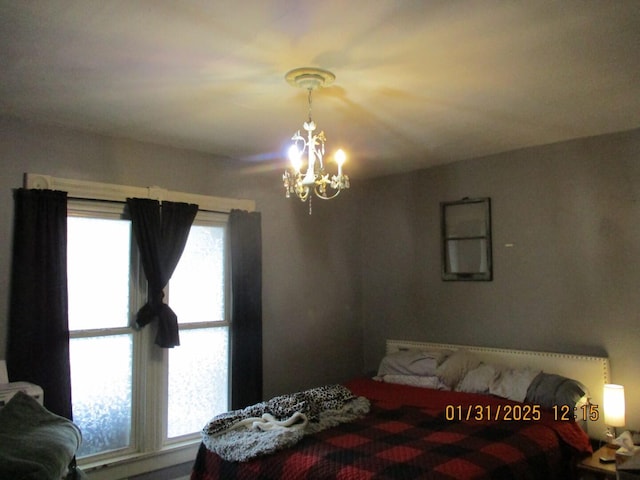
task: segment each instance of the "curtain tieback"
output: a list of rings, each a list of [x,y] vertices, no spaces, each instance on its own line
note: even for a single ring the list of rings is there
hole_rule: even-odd
[[[160,290],[157,292],[150,292],[147,303],[136,313],[136,325],[141,328],[159,318],[162,311],[166,305],[163,300],[164,298],[164,292]]]

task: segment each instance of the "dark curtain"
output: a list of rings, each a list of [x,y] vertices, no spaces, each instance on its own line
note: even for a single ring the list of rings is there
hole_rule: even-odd
[[[171,348],[179,345],[179,337],[177,316],[163,300],[164,296],[163,290],[169,281],[177,265],[186,244],[191,226],[198,210],[198,205],[175,202],[160,202],[150,199],[128,198],[127,202],[132,222],[132,227],[140,252],[142,265],[148,282],[148,301],[137,313],[136,322],[139,327],[143,327],[154,320],[158,320],[158,328],[155,343],[163,348]]]
[[[263,376],[262,365],[262,256],[261,233],[261,217],[259,212],[251,212],[231,210],[229,220],[230,249],[231,259],[232,306],[231,334],[232,362],[232,409],[239,409],[262,401]]]
[[[10,293],[7,363],[10,381],[26,381],[42,386],[44,394],[44,406],[54,413],[72,419],[69,347],[67,281],[67,193],[58,191],[17,189],[14,193],[14,217],[13,250]]]

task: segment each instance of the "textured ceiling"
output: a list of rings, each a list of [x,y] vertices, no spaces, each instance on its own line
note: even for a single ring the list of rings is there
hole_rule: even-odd
[[[640,127],[640,0],[530,0],[526,1],[292,0],[112,0],[0,1],[0,113],[102,133],[204,151],[239,160],[283,164],[288,140],[307,117],[306,92],[292,87],[283,79],[286,72],[295,67],[315,66],[330,70],[337,76],[334,84],[313,94],[313,118],[327,136],[328,151],[341,146],[350,153],[345,169],[353,177],[398,172],[530,146]]]

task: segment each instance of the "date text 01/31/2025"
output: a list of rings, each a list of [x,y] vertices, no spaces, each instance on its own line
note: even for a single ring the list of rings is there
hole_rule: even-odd
[[[470,405],[447,405],[445,408],[445,420],[450,421],[538,421],[542,418],[543,409],[540,405],[532,404],[521,404],[491,405],[472,404]],[[598,409],[598,405],[588,403],[577,407],[572,407],[568,405],[554,405],[551,410],[554,420],[559,421],[568,421],[572,420],[581,421],[597,421],[600,415]]]

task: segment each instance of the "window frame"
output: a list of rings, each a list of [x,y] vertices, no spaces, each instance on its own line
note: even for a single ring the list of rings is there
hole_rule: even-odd
[[[176,438],[170,443],[163,443],[166,432],[166,427],[158,429],[152,422],[145,422],[147,427],[142,435],[136,430],[141,413],[134,409],[146,402],[167,402],[167,381],[154,384],[161,385],[161,392],[156,388],[134,392],[133,407],[132,438],[145,438],[141,442],[121,451],[115,457],[112,453],[93,456],[77,462],[91,476],[92,480],[109,480],[113,478],[123,478],[193,461],[201,442],[201,438],[189,439]],[[71,210],[80,215],[92,215],[92,209],[105,207],[109,201],[114,203],[110,207],[114,213],[118,211],[124,213],[126,198],[135,197],[196,203],[201,211],[227,214],[233,209],[255,211],[255,201],[246,199],[236,199],[171,191],[158,187],[137,187],[55,177],[48,175],[32,173],[25,173],[23,184],[24,188],[60,190],[67,192]],[[146,379],[159,377],[158,369],[147,363],[144,369],[140,368],[142,359],[134,357],[134,373],[146,371]],[[134,336],[134,341],[152,343],[155,336],[155,325],[150,325]],[[130,281],[138,283],[145,278],[140,265],[137,272],[142,273]],[[146,294],[146,280],[143,287],[136,287]],[[228,296],[232,286],[228,281],[226,289]],[[230,256],[227,250],[227,269],[230,261]],[[232,311],[228,302],[227,317]],[[150,445],[161,446],[156,449],[150,449]],[[160,352],[161,356],[166,356],[168,352]],[[135,300],[141,306],[141,298]]]
[[[181,324],[178,317],[178,327],[179,331],[203,329],[208,328],[227,328],[229,343],[227,354],[227,363],[229,370],[227,377],[227,408],[231,406],[231,337],[231,287],[228,216],[219,213],[199,211],[194,220],[193,225],[202,226],[220,226],[224,229],[223,234],[225,248],[223,261],[225,282],[224,289],[224,318],[220,320],[213,320]],[[165,367],[164,371],[162,398],[164,402],[162,420],[162,443],[164,448],[173,445],[196,440],[200,443],[201,439],[200,431],[173,437],[168,437],[169,360],[169,353],[167,349],[163,349]],[[165,301],[171,306],[171,279],[165,290]]]
[[[141,350],[139,346],[143,340],[142,336],[135,335],[135,330],[129,321],[128,326],[110,328],[69,330],[70,341],[75,338],[101,337],[122,334],[132,335],[132,401],[130,441],[129,446],[108,452],[91,455],[79,460],[79,464],[103,463],[109,459],[132,455],[140,451],[142,446],[138,440],[140,433],[137,428],[140,423],[140,386],[142,379],[138,377],[145,374],[145,370],[140,368],[141,364],[140,354]],[[69,199],[67,209],[67,217],[91,218],[121,220],[127,219],[125,212],[125,205],[116,203]],[[140,261],[138,251],[131,231],[130,240],[129,291],[129,313],[136,312],[144,303],[146,287],[146,282]]]
[[[80,466],[99,464],[137,455],[147,455],[191,443],[200,444],[201,437],[198,431],[174,437],[168,437],[169,354],[168,350],[155,346],[156,324],[152,323],[139,330],[132,326],[134,314],[146,303],[147,284],[140,260],[140,255],[131,229],[129,304],[129,326],[122,327],[76,330],[70,330],[70,339],[129,334],[132,338],[132,401],[130,443],[127,447],[83,457],[78,460]],[[225,306],[223,319],[182,324],[178,325],[180,331],[210,328],[230,328],[230,257],[228,249],[228,216],[217,213],[199,211],[192,225],[222,227],[225,242],[224,255],[224,298]],[[67,217],[129,220],[124,204],[70,200],[68,204]],[[230,405],[230,371],[227,380],[227,405]],[[165,291],[165,302],[170,305],[170,281]],[[231,361],[231,348],[228,352],[228,365]]]
[[[441,242],[441,276],[443,281],[493,281],[491,218],[491,197],[484,197],[472,198],[466,197],[461,200],[444,202],[440,202]],[[472,242],[476,246],[474,255],[466,251],[453,249],[451,247],[463,242]],[[467,265],[469,261],[478,262],[478,266],[467,271],[451,267],[459,260]],[[472,230],[468,231],[470,221],[472,225]],[[458,212],[457,215],[453,214],[454,210]],[[462,216],[462,222],[458,218]]]

